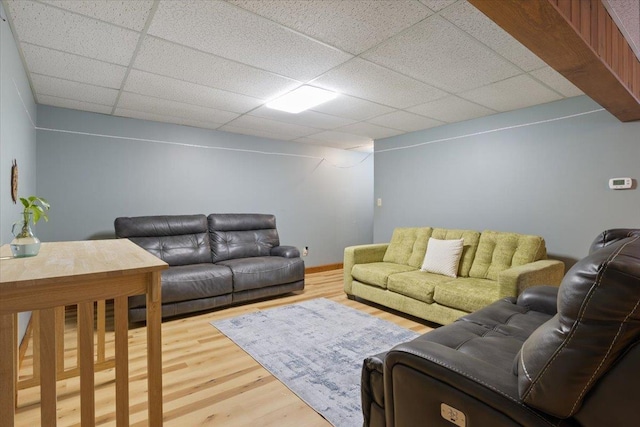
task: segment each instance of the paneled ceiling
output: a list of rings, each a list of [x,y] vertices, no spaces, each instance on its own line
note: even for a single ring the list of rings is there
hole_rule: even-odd
[[[636,56],[640,59],[640,0],[602,0],[604,5],[631,47]]]
[[[211,1],[97,0],[2,0],[21,52],[37,103],[113,115],[178,124],[344,149],[368,149],[378,139],[576,96],[583,93],[464,0],[245,0]],[[342,94],[334,100],[297,115],[266,108],[265,103],[304,84],[328,89]]]

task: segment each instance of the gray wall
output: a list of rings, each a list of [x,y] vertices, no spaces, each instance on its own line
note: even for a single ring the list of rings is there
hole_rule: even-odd
[[[371,242],[373,226],[373,158],[367,154],[174,125],[43,106],[38,106],[38,133],[37,142],[38,192],[52,204],[49,223],[38,225],[39,237],[44,241],[73,240],[113,237],[113,220],[119,216],[239,212],[272,213],[276,215],[281,243],[300,247],[309,246],[310,254],[305,260],[307,267],[342,262],[344,246]],[[220,150],[213,147],[231,148],[235,150]]]
[[[28,196],[36,194],[36,131],[34,126],[36,118],[36,107],[28,81],[12,34],[8,22],[0,21],[0,101],[1,105],[0,124],[0,244],[8,244],[13,238],[11,231],[12,224],[19,220],[22,204],[14,204],[11,198],[10,187],[11,167],[13,159],[17,160],[19,172],[19,196]],[[20,313],[18,323],[19,339],[22,340],[31,313]],[[0,15],[6,16],[4,10],[0,4]]]
[[[587,253],[588,246],[597,233],[609,228],[624,227],[640,227],[640,190],[636,187],[640,175],[640,122],[622,123],[605,111],[564,118],[602,108],[585,96],[570,99],[376,141],[375,148],[375,181],[374,197],[383,199],[383,205],[374,209],[374,242],[388,241],[394,228],[400,226],[433,226],[482,230],[490,229],[542,235],[546,240],[550,256],[565,260],[569,266]],[[613,177],[633,177],[636,189],[620,191],[608,190],[608,180]]]
[[[36,107],[26,74],[23,68],[14,39],[7,22],[0,22],[1,35],[0,42],[0,97],[2,114],[0,116],[0,239],[1,244],[10,242],[13,238],[11,231],[11,226],[14,222],[18,221],[22,206],[19,202],[15,204],[11,201],[10,184],[12,159],[16,159],[19,167],[19,196],[27,196],[36,194],[36,131],[34,126],[36,119]],[[4,16],[4,11],[0,4],[0,13]]]

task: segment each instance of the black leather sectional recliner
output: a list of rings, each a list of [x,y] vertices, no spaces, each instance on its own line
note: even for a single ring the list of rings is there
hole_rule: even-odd
[[[383,353],[366,359],[362,371],[362,404],[366,426],[377,427],[436,426],[559,426],[610,427],[638,425],[640,418],[640,230],[616,229],[603,232],[593,243],[589,254],[570,269],[559,287],[544,286],[528,288],[517,298],[507,298]]]
[[[115,220],[115,230],[117,238],[127,238],[169,264],[169,269],[163,271],[161,278],[163,318],[296,291],[304,288],[304,263],[297,248],[280,245],[275,216],[263,214],[212,214],[208,215],[189,215],[120,217]],[[129,320],[133,322],[144,321],[146,317],[146,302],[144,295],[129,297]]]

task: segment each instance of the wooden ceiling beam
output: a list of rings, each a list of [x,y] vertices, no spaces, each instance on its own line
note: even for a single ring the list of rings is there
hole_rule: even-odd
[[[600,0],[468,0],[473,5],[595,101],[623,122],[640,120],[640,63],[631,48]]]

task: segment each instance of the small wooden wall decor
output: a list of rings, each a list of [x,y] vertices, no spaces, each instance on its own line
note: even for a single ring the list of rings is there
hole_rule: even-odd
[[[11,171],[11,196],[14,204],[16,204],[18,196],[18,168],[16,159],[14,159],[12,164]]]

